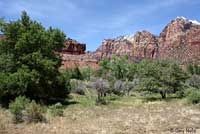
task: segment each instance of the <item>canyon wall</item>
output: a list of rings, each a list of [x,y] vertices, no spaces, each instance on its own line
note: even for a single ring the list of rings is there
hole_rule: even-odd
[[[177,61],[181,63],[182,64],[195,63],[200,64],[200,23],[196,21],[187,19],[183,17],[177,17],[168,24],[167,25],[161,32],[159,36],[156,36],[147,31],[136,32],[135,34],[130,35],[122,36],[112,39],[107,39],[103,41],[101,46],[94,52],[95,57],[99,57],[97,58],[100,59],[103,57],[111,58],[113,54],[118,55],[129,55],[127,56],[132,57],[135,59],[151,58],[153,59],[157,58],[164,59],[169,59]]]
[[[63,67],[68,68],[73,66],[78,65],[82,67],[86,66],[90,66],[93,68],[98,68],[98,61],[102,59],[102,58],[106,58],[110,59],[113,55],[120,56],[125,55],[129,56],[132,60],[140,60],[145,58],[156,59],[169,59],[177,61],[184,65],[189,63],[193,63],[200,64],[200,23],[194,20],[190,20],[183,17],[176,17],[161,31],[160,35],[156,36],[151,33],[147,31],[136,32],[135,34],[129,35],[121,36],[111,39],[104,39],[101,45],[97,49],[96,51],[89,53],[85,53],[86,45],[71,39],[66,40],[66,46],[60,51],[63,58]]]

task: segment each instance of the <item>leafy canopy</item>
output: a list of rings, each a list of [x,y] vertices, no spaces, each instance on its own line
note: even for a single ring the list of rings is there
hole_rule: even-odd
[[[56,51],[64,47],[65,34],[58,29],[54,29],[50,27],[49,29],[45,29],[41,24],[31,19],[24,10],[19,20],[7,22],[1,20],[0,27],[1,31],[5,37],[0,39],[0,99],[6,98],[11,99],[16,97],[20,95],[25,95],[30,98],[37,99],[47,100],[55,98],[64,98],[68,92],[67,86],[64,77],[60,73],[58,69],[61,65],[61,58]]]

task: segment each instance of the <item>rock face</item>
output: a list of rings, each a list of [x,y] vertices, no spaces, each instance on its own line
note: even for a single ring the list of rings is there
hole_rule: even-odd
[[[72,68],[76,66],[85,67],[85,66],[89,66],[93,68],[97,68],[98,67],[98,63],[96,59],[91,58],[90,54],[86,53],[85,52],[86,48],[86,44],[80,43],[75,40],[71,39],[66,39],[66,44],[64,48],[63,48],[59,51],[62,57],[62,68]]]
[[[121,36],[113,39],[108,39],[104,40],[101,46],[97,49],[95,53],[97,58],[101,59],[103,57],[111,58],[113,54],[116,55],[120,56],[123,55],[128,55],[129,57],[133,57],[138,59],[145,58],[154,58],[157,56],[158,52],[158,37],[157,37],[150,33],[146,31],[141,31],[143,32],[138,32],[134,35],[125,36]]]
[[[194,63],[200,64],[200,23],[194,20],[190,20],[183,17],[177,17],[168,24],[161,32],[159,36],[156,36],[147,31],[136,32],[136,33],[131,35],[121,36],[111,39],[104,39],[101,46],[95,51],[90,53],[85,53],[86,48],[86,44],[80,43],[75,40],[68,38],[65,42],[65,47],[59,51],[63,59],[62,63],[64,68],[69,68],[78,65],[82,67],[87,66],[94,68],[98,68],[98,61],[102,59],[102,58],[106,58],[110,59],[114,55],[120,56],[125,55],[129,56],[132,59],[136,60],[140,60],[144,58],[149,58],[153,59],[157,58],[166,59],[171,59],[179,61],[183,64]],[[0,38],[5,38],[5,36],[0,33]]]
[[[100,59],[103,57],[111,58],[113,54],[118,55],[127,55],[130,57],[134,57],[135,59],[152,58],[171,59],[179,61],[183,64],[186,64],[190,62],[194,62],[200,64],[200,23],[194,20],[189,20],[183,17],[177,17],[168,24],[162,31],[159,36],[156,36],[146,31],[138,32],[134,35],[125,36],[121,36],[113,39],[107,39],[103,41],[101,46],[94,52],[96,59]]]
[[[67,54],[63,54],[62,57],[63,61],[62,59],[62,68],[72,68],[76,66],[85,67],[90,67],[94,69],[98,68],[98,61],[96,59],[90,58],[85,54],[77,55]]]
[[[132,56],[132,45],[130,41],[129,40],[118,37],[119,38],[113,39],[107,39],[103,40],[102,45],[96,50],[94,54],[96,59],[100,59],[105,58],[105,57],[110,59],[113,55],[122,56],[120,55],[125,55]]]
[[[159,57],[164,58],[170,58],[182,62],[182,64],[186,64],[190,62],[200,63],[200,23],[197,23],[199,22],[193,20],[189,20],[183,17],[177,17],[168,24],[160,34],[159,41],[160,46],[159,51]]]
[[[80,43],[75,40],[69,38],[65,40],[65,47],[64,48],[60,50],[60,53],[64,54],[68,54],[77,55],[84,54],[86,49],[86,44]]]
[[[137,59],[146,58],[156,58],[158,54],[158,37],[154,35],[149,32],[145,31],[141,31],[143,32],[138,32],[134,35],[134,39],[132,43],[133,45],[133,56],[137,58]]]

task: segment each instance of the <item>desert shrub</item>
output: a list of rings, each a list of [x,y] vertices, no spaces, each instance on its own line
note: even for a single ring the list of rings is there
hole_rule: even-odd
[[[16,98],[15,101],[9,104],[9,109],[13,116],[13,121],[16,123],[25,122],[23,121],[30,122],[37,122],[44,121],[45,119],[43,115],[42,116],[43,111],[41,106],[34,101],[29,102],[31,101],[30,100],[23,96],[20,96]]]
[[[85,95],[85,91],[84,90],[86,89],[86,85],[81,81],[80,80],[72,79],[70,82],[71,87],[71,91],[72,93],[76,93],[80,95]]]
[[[125,93],[126,87],[125,86],[125,82],[121,80],[117,80],[114,85],[113,93],[117,95],[124,95]]]
[[[94,83],[93,81],[93,87],[97,92],[98,97],[97,98],[97,102],[96,100],[97,103],[105,101],[104,100],[105,95],[106,97],[106,93],[109,89],[109,82],[107,80],[101,78],[97,79]]]
[[[89,81],[94,72],[92,68],[90,67],[85,67],[80,70],[84,80],[88,80]]]
[[[196,74],[192,75],[188,80],[187,83],[191,86],[195,88],[199,88],[200,90],[200,75],[194,75]]]
[[[63,116],[64,112],[63,109],[63,105],[61,103],[57,103],[49,107],[48,112],[53,116]]]
[[[198,90],[190,90],[187,97],[188,102],[195,104],[196,104],[200,103],[200,91]]]
[[[30,102],[30,100],[23,96],[20,96],[16,98],[15,101],[9,104],[9,109],[13,116],[13,121],[16,123],[23,122],[23,112],[25,111],[26,107]]]
[[[131,90],[132,90],[138,85],[139,81],[139,79],[135,78],[131,81],[125,81],[125,92],[128,96],[129,95]]]
[[[137,85],[139,80],[137,79],[133,79],[132,81],[128,81],[128,78],[126,81],[120,80],[115,81],[113,91],[114,94],[121,95],[126,95],[124,94],[129,95],[130,91]]]
[[[23,114],[23,121],[30,123],[32,122],[36,123],[39,122],[45,122],[46,120],[43,114],[44,112],[44,111],[41,105],[38,104],[34,101],[33,101],[27,105],[25,110]]]

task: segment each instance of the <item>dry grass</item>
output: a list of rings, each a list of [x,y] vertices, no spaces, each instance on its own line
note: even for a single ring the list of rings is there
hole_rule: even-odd
[[[148,102],[143,104],[139,103],[130,103],[122,99],[124,101],[116,101],[116,104],[111,104],[107,106],[87,106],[79,104],[70,105],[66,108],[64,113],[64,117],[49,117],[49,123],[23,124],[15,125],[9,122],[3,121],[5,117],[6,119],[5,113],[0,112],[0,117],[1,119],[0,124],[4,122],[5,129],[3,126],[4,132],[11,134],[149,134],[153,133],[158,134],[174,134],[169,130],[173,129],[177,131],[185,131],[186,133],[186,128],[192,128],[196,130],[196,134],[200,133],[200,110],[199,106],[186,105],[180,100],[171,101],[167,102],[161,101]]]

